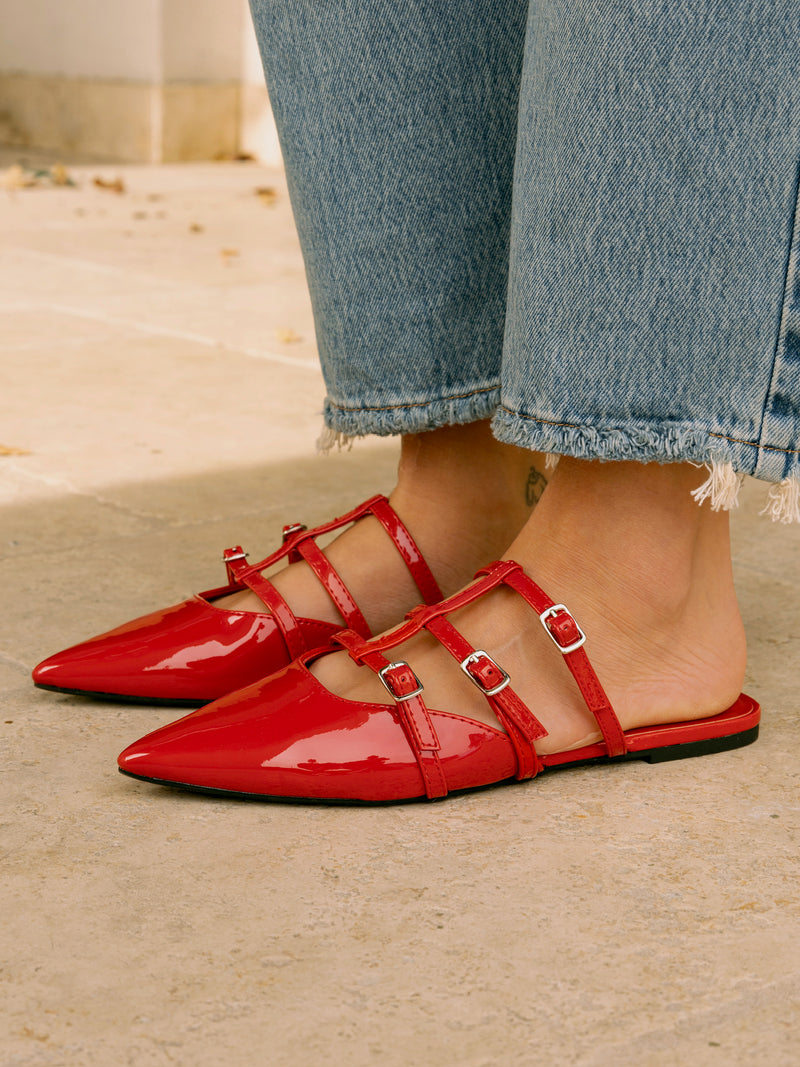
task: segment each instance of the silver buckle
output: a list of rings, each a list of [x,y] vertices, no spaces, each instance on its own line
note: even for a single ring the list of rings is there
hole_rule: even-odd
[[[223,555],[222,560],[226,564],[238,559],[243,559],[248,557],[249,553],[241,551],[230,555],[227,552]]]
[[[403,661],[396,661],[389,664],[377,673],[384,686],[395,701],[406,700],[419,695],[423,691],[424,687],[407,662]],[[399,667],[409,670],[417,684],[417,688],[409,693],[398,696],[391,687],[390,683],[384,676],[386,672]]]
[[[561,653],[564,655],[574,651],[583,646],[587,637],[564,604],[556,604],[544,611],[539,617],[545,631]],[[574,624],[580,636],[576,641],[567,646],[562,646],[558,641],[547,625],[547,619],[560,612],[566,613]]]
[[[304,531],[308,529],[307,525],[302,523],[295,523],[285,527],[282,532],[282,542],[284,543],[295,534]]]
[[[501,667],[484,650],[478,649],[471,653],[461,661],[459,665],[466,675],[486,697],[490,697],[495,695],[504,689],[510,682],[510,675]],[[487,660],[502,676],[502,681],[496,686],[490,689],[486,689],[481,683],[468,669],[468,664],[479,660],[480,659]]]

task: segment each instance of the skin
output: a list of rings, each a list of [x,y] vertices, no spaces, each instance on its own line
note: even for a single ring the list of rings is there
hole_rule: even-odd
[[[703,477],[691,464],[602,463],[563,457],[546,486],[543,457],[495,442],[484,422],[403,438],[398,484],[390,498],[421,547],[446,595],[465,585],[478,567],[496,558],[514,558],[553,599],[567,605],[587,635],[586,650],[625,728],[704,717],[726,709],[742,690],[747,647],[732,578],[728,515],[698,506],[689,494]],[[531,609],[513,591],[501,589],[450,617],[473,646],[485,649],[511,675],[513,688],[549,730],[536,747],[543,752],[579,747],[600,737],[593,718],[583,705],[568,671]],[[363,608],[374,632],[395,624],[420,598],[377,523],[368,519],[339,537],[327,551]],[[498,725],[487,703],[433,638],[423,633],[392,652],[392,659],[407,659],[424,684],[427,705]],[[354,699],[383,702],[387,695],[374,674],[340,653],[317,660],[311,669],[329,689]],[[296,610],[337,620],[326,596],[298,563],[274,579]]]
[[[388,499],[413,536],[446,597],[463,587],[486,562],[499,558],[526,522],[545,485],[544,456],[498,442],[491,434],[487,420],[402,437],[397,483]],[[398,552],[376,519],[369,517],[346,530],[324,549],[326,554],[347,585],[375,635],[394,625],[422,598]],[[297,614],[342,624],[342,618],[319,582],[303,561],[269,577]],[[254,592],[244,591],[217,602],[220,606],[255,611],[265,610]]]

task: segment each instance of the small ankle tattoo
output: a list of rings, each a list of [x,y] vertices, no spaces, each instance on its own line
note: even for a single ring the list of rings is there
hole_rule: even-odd
[[[530,507],[535,506],[540,499],[548,483],[547,477],[534,466],[532,466],[529,471],[525,489],[526,504]]]

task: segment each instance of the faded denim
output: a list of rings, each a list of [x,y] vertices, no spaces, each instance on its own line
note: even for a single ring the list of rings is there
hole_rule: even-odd
[[[732,463],[735,471],[775,481],[800,476],[800,4],[795,0],[522,0],[251,0],[306,266],[327,390],[325,417],[329,428],[344,435],[405,433],[492,416],[498,437],[536,450],[581,457]]]

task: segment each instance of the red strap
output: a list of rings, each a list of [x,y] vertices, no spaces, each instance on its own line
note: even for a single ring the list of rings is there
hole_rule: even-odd
[[[318,537],[371,514],[380,522],[406,564],[425,603],[434,604],[443,598],[442,592],[414,539],[385,496],[379,494],[367,500],[350,512],[324,525],[310,529],[300,529],[289,539],[284,551],[292,562],[303,556],[302,545],[312,541]]]
[[[224,551],[223,557],[227,570],[230,583],[249,587],[261,600],[273,616],[292,660],[308,650],[297,620],[288,604],[272,583],[261,574],[257,567],[248,566],[245,561],[247,555],[240,546]]]
[[[547,735],[547,731],[524,703],[510,687],[508,676],[486,652],[474,648],[455,628],[448,620],[441,616],[430,620],[425,626],[459,663],[465,673],[483,694],[507,732],[516,752],[518,765],[517,778],[526,779],[535,776],[541,769],[541,763],[533,745],[536,740]]]
[[[464,589],[436,605],[420,605],[407,614],[405,623],[383,635],[371,639],[369,643],[370,650],[388,650],[402,643],[419,632],[420,628],[428,626],[428,621],[451,613],[477,600],[489,590],[501,583],[504,574],[519,568],[519,564],[509,561],[504,561],[478,572],[479,578]]]
[[[270,611],[277,624],[285,643],[291,659],[295,659],[308,649],[297,619],[286,601],[272,583],[257,571],[248,571],[241,575],[241,581],[249,587],[262,601]]]
[[[384,528],[404,560],[426,604],[434,604],[443,599],[443,595],[419,548],[408,530],[385,497],[374,497],[371,502],[371,512]]]
[[[297,547],[298,552],[322,583],[345,622],[346,626],[364,637],[370,637],[371,631],[364,617],[337,571],[313,540],[304,540]]]
[[[461,661],[474,651],[443,617],[478,599],[491,589],[506,583],[523,597],[543,620],[546,629],[559,649],[600,729],[610,756],[619,756],[627,751],[624,732],[582,646],[584,637],[573,617],[563,605],[556,605],[523,571],[515,561],[499,561],[479,571],[476,582],[438,605],[418,607],[408,614],[406,623],[387,634],[369,641],[358,653],[350,652],[357,662],[367,662],[367,656],[386,651],[403,643],[424,627],[439,639]],[[527,741],[535,741],[538,721],[512,691],[503,703],[500,696],[508,691],[506,687],[489,700],[515,744],[515,731]],[[482,660],[468,672],[481,689],[493,688],[492,679],[497,675],[497,663]],[[515,745],[519,759],[522,746]]]
[[[378,675],[395,701],[411,748],[414,753],[424,781],[427,796],[432,799],[447,796],[448,788],[438,753],[441,747],[439,739],[427,708],[420,695],[414,692],[419,688],[419,681],[407,663],[391,663],[379,652],[372,651],[367,642],[351,631],[342,631],[332,639],[346,648],[355,662],[369,667]]]
[[[543,623],[561,653],[602,733],[609,756],[623,755],[627,749],[623,730],[582,645],[583,636],[574,619],[564,606],[560,605],[560,610],[550,615]],[[502,581],[516,590],[534,609],[540,617],[557,605],[525,573],[518,564],[515,570],[505,572]],[[570,649],[577,641],[581,641],[580,646]]]
[[[365,637],[370,635],[369,626],[341,577],[316,543],[316,539],[371,514],[380,522],[405,562],[426,603],[435,603],[442,599],[442,593],[412,536],[390,505],[386,497],[379,494],[367,500],[349,512],[311,530],[299,523],[284,528],[284,542],[278,550],[256,564],[245,564],[245,554],[239,546],[224,553],[229,582],[248,585],[275,614],[280,627],[282,618],[289,629],[284,633],[288,646],[293,640],[297,622],[283,598],[276,600],[274,589],[261,572],[284,559],[293,563],[303,558],[322,583],[347,626]],[[304,645],[294,655],[306,650]]]
[[[350,511],[323,524],[309,529],[304,524],[295,523],[283,528],[285,539],[282,547],[257,566],[262,569],[287,556],[290,561],[295,561],[299,558],[298,547],[303,541],[312,540],[350,524],[370,513],[373,501],[386,499],[379,495],[369,499]]]
[[[242,546],[238,546],[224,550],[222,559],[226,566],[227,576],[229,584],[240,584],[238,574],[249,568],[246,562],[248,554],[243,550]]]

